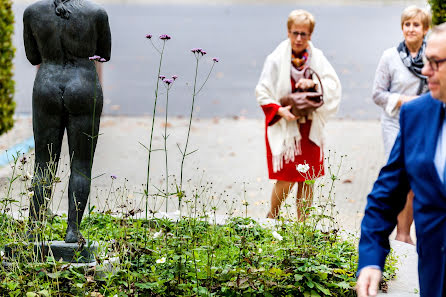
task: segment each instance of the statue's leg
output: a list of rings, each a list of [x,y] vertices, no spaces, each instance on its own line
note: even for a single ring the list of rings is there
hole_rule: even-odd
[[[60,90],[47,86],[43,86],[44,92],[36,86],[33,95],[33,128],[35,144],[35,159],[34,176],[32,182],[34,193],[29,205],[30,228],[34,227],[32,222],[43,220],[48,203],[52,195],[52,187],[56,177],[57,166],[59,161],[62,142],[66,121],[66,116],[63,111],[61,102],[58,98],[58,94]],[[30,238],[33,238],[33,232],[29,232]]]
[[[91,115],[81,115],[71,116],[67,128],[70,155],[72,156],[71,167],[71,172],[68,190],[69,205],[67,234],[64,242],[77,242],[80,236],[79,228],[86,206],[90,192],[91,180],[91,170],[93,163],[94,152],[96,147],[100,121],[100,113],[94,117]]]

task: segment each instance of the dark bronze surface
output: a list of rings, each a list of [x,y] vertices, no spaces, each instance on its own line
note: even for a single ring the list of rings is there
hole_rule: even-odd
[[[111,49],[111,37],[106,10],[87,0],[41,0],[27,7],[23,16],[25,52],[28,59],[33,65],[40,65],[34,83],[32,99],[33,127],[35,143],[35,151],[34,194],[30,209],[30,226],[35,225],[31,222],[43,219],[48,198],[51,197],[51,190],[60,155],[62,140],[66,128],[71,162],[71,172],[68,189],[69,208],[68,213],[68,226],[65,242],[77,242],[81,235],[78,230],[89,196],[91,181],[91,169],[97,138],[98,133],[103,101],[102,89],[98,79],[94,63],[88,58],[97,55],[109,61]]]

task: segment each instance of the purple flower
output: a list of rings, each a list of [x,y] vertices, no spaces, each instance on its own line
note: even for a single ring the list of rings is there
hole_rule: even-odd
[[[191,52],[195,54],[196,53],[202,53],[203,50],[200,48],[195,48],[191,49]]]
[[[159,78],[159,79],[164,80],[166,77],[164,75],[160,75]]]
[[[219,59],[215,57],[212,59],[214,62],[219,62]]]
[[[172,84],[173,82],[173,80],[171,79],[165,79],[162,81],[168,85]]]
[[[100,57],[99,62],[103,62],[101,63],[106,62],[106,59],[102,58],[101,58]]]
[[[110,179],[114,179],[113,180],[117,178],[117,176],[113,175],[109,176],[112,178]]]
[[[146,34],[146,36],[144,36],[148,39],[151,39],[152,37],[152,35],[150,34]]]
[[[165,34],[161,35],[158,37],[162,40],[168,40],[172,38],[168,35],[166,34]]]
[[[179,77],[177,75],[173,75],[172,78],[174,80],[175,80]]]
[[[91,61],[96,61],[101,59],[101,57],[97,55],[93,55],[95,56],[89,57],[90,62]]]
[[[207,55],[207,52],[203,50],[202,49],[201,53],[203,57],[206,53]]]

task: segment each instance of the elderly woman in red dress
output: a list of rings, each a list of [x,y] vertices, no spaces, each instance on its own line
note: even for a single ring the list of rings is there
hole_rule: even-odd
[[[305,179],[315,179],[324,175],[323,138],[324,126],[328,117],[337,111],[341,95],[341,85],[335,71],[322,52],[311,44],[311,38],[315,24],[314,17],[309,12],[302,10],[295,10],[290,13],[287,21],[288,39],[282,42],[278,46],[266,59],[256,90],[256,97],[265,114],[265,124],[266,130],[265,137],[269,178],[277,181],[274,186],[271,197],[271,208],[268,214],[268,218],[274,218],[278,215],[281,203],[285,200],[293,186],[297,183],[297,195],[296,199],[298,220],[303,220],[305,216],[304,210],[311,206],[313,191],[312,185],[305,183]],[[308,66],[320,76],[324,95],[324,104],[305,117],[296,117],[291,112],[291,106],[281,106],[279,102],[282,97],[291,96],[296,89],[307,89],[316,86],[317,90],[322,90],[317,80],[301,78],[303,72]],[[297,170],[297,166],[301,164],[310,169],[305,173]]]

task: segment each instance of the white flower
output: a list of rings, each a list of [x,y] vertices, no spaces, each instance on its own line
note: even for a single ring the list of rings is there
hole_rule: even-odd
[[[260,247],[258,250],[258,253],[262,253],[263,251]]]
[[[30,198],[34,196],[34,191],[30,191],[30,193],[29,191],[27,195],[29,196],[27,197],[31,197]]]
[[[273,237],[279,241],[282,241],[283,239],[283,238],[278,232],[274,231],[272,233]]]
[[[27,179],[32,180],[33,179],[33,175],[31,175],[27,170],[26,175]]]
[[[296,166],[296,170],[302,173],[306,173],[310,168],[308,164],[300,164]]]
[[[166,262],[166,258],[164,257],[161,258],[156,260],[157,265],[158,264],[162,264]]]
[[[161,237],[163,233],[161,229],[159,232],[154,233],[153,238],[157,238]]]

